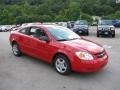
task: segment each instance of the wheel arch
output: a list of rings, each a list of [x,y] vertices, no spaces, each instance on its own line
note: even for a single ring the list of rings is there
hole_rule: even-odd
[[[14,39],[11,43],[12,47],[14,43],[17,43]]]
[[[54,61],[56,56],[61,55],[65,56],[68,60],[71,68],[71,63],[69,58],[66,54],[61,52],[58,52],[53,56],[51,65],[54,66]]]

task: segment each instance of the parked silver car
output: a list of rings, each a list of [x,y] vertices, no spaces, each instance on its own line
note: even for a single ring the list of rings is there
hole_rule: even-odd
[[[98,22],[97,31],[97,37],[101,36],[99,35],[104,35],[108,36],[112,35],[110,36],[115,37],[115,28],[112,23],[112,20],[101,20]]]

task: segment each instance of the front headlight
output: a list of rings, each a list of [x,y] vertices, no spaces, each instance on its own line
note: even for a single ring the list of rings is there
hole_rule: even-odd
[[[75,53],[78,58],[82,60],[93,60],[94,59],[92,55],[90,53],[86,52],[79,51],[81,52],[77,52]]]
[[[88,29],[88,27],[84,27],[84,29]]]
[[[111,27],[111,30],[115,30],[115,28],[113,27]]]
[[[102,27],[98,27],[98,30],[102,30]]]

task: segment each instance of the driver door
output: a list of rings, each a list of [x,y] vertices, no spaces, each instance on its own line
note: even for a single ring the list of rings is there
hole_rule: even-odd
[[[40,38],[44,36],[50,38],[48,36],[43,29],[36,27],[31,27],[30,31],[34,31],[36,32],[32,35],[30,36],[32,37],[31,40],[31,48],[33,52],[34,56],[40,59],[47,61],[49,60],[49,55],[51,50],[50,49],[50,41],[48,42],[45,41]]]

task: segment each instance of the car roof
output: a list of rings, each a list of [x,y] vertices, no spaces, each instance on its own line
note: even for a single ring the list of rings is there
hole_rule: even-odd
[[[32,23],[34,24],[28,24],[24,26],[19,27],[22,28],[33,27],[37,27],[50,28],[66,28],[61,26],[60,26],[56,24],[57,25],[50,25],[42,24],[38,24]]]

